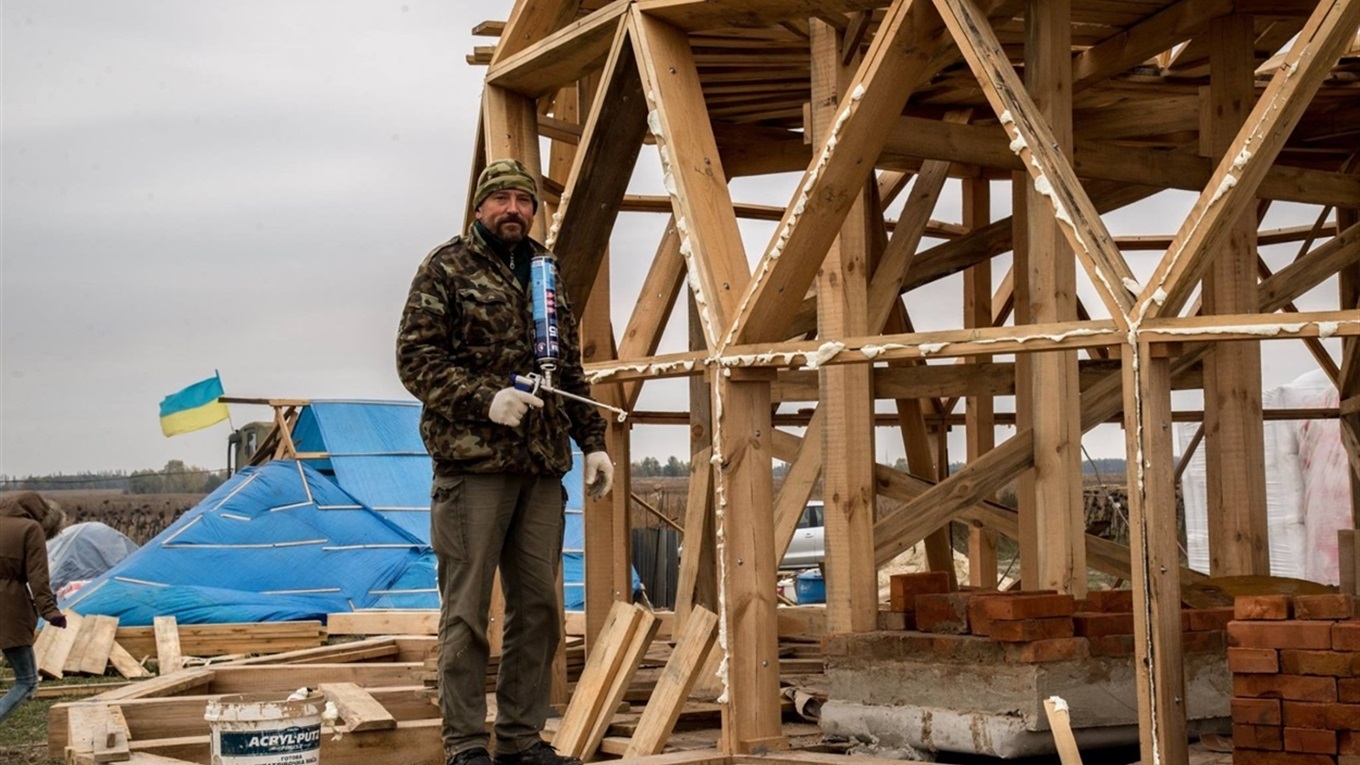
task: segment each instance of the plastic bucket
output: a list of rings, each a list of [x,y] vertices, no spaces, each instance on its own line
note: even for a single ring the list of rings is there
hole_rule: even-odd
[[[799,573],[796,580],[797,603],[804,604],[825,603],[825,583],[820,572],[816,570]]]
[[[288,700],[276,694],[246,694],[226,695],[209,701],[204,716],[210,726],[211,765],[318,765],[320,757],[321,718],[326,696],[318,691],[304,698],[299,700]]]

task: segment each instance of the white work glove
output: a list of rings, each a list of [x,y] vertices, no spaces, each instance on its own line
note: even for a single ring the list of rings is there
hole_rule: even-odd
[[[543,407],[543,400],[528,392],[511,387],[507,387],[498,391],[494,396],[489,409],[488,416],[493,422],[510,427],[518,427],[521,423],[523,416],[530,407],[538,409]]]
[[[584,481],[587,493],[593,498],[597,499],[601,498],[609,492],[612,486],[614,468],[608,454],[603,451],[596,451],[585,455],[584,464]]]

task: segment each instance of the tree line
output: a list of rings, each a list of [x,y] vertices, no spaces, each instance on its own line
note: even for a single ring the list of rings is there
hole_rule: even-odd
[[[131,471],[84,471],[70,474],[60,473],[19,477],[0,475],[0,490],[12,491],[103,490],[121,491],[130,494],[208,494],[226,481],[226,470],[214,470],[185,464],[182,460],[169,460],[161,470],[150,469]]]

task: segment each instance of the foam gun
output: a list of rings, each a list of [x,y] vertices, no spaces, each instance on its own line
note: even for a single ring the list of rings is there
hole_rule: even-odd
[[[535,357],[539,372],[526,375],[511,374],[511,385],[517,389],[536,395],[541,391],[589,404],[616,413],[618,422],[624,422],[629,414],[625,410],[585,397],[557,389],[553,384],[553,375],[560,360],[560,350],[556,300],[556,286],[557,276],[555,259],[548,256],[538,255],[530,259],[530,288],[535,333],[534,348]]]

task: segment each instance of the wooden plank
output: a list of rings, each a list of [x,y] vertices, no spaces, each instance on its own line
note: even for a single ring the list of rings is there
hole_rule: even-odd
[[[67,625],[65,629],[46,625],[40,633],[34,645],[36,663],[40,674],[53,679],[63,678],[64,667],[78,635],[83,618],[73,611],[66,610],[62,612],[67,618]]]
[[[637,625],[621,657],[620,664],[603,695],[600,713],[593,721],[589,735],[583,743],[580,758],[587,761],[593,759],[608,728],[615,711],[621,704],[640,662],[646,654],[655,635],[659,622],[653,613],[636,604],[632,607],[637,611]]]
[[[1152,353],[1150,346],[1142,342],[1124,358],[1123,380],[1126,442],[1129,471],[1129,517],[1135,603],[1135,669],[1141,749],[1148,759],[1170,765],[1188,764],[1187,718],[1181,644],[1181,597],[1175,516],[1176,508],[1171,429],[1170,360]]]
[[[648,124],[658,147],[681,238],[680,251],[688,266],[690,287],[698,306],[709,348],[719,347],[720,334],[737,311],[737,301],[750,276],[733,205],[704,100],[693,54],[684,32],[640,13],[635,5],[631,19],[631,35],[649,107]]]
[[[352,661],[364,661],[398,656],[399,650],[394,637],[384,636],[349,642],[252,657],[219,664],[216,666],[236,666],[266,664],[285,664],[332,663]]]
[[[1326,242],[1314,248],[1261,282],[1258,291],[1258,299],[1263,306],[1268,305],[1279,307],[1299,297],[1339,271],[1360,262],[1360,223],[1345,228]]]
[[[158,665],[158,674],[167,675],[179,671],[183,666],[183,657],[181,650],[176,620],[174,616],[156,616],[153,621]]]
[[[366,690],[353,683],[322,683],[318,687],[336,707],[340,717],[351,732],[396,729],[398,723],[391,713]]]
[[[1355,595],[1360,595],[1360,530],[1354,529],[1338,529],[1339,581],[1339,592]]]
[[[327,616],[327,632],[332,635],[435,635],[438,631],[439,614],[437,610],[423,611],[366,611],[333,613]]]
[[[563,756],[580,757],[593,730],[595,720],[601,713],[605,693],[619,668],[626,650],[639,623],[640,611],[632,605],[615,601],[609,611],[596,644],[592,647],[571,699],[552,741],[553,746]]]
[[[774,502],[773,514],[774,522],[774,533],[773,562],[777,568],[797,531],[797,525],[822,473],[824,446],[823,431],[825,415],[819,407],[812,414],[795,455],[787,460],[789,466]]]
[[[877,577],[871,559],[855,553],[872,545],[872,521],[876,514],[876,497],[873,487],[873,407],[870,371],[865,365],[819,369],[821,394],[818,412],[823,414],[823,453],[838,456],[823,462],[822,476],[825,501],[825,569],[829,626],[836,631],[871,631],[876,625]],[[836,337],[870,332],[867,302],[870,236],[867,217],[871,209],[877,219],[881,210],[866,196],[873,178],[864,179],[837,238],[832,241],[816,277],[819,337]],[[841,39],[835,28],[816,18],[810,22],[813,69],[812,143],[825,145],[833,132],[840,105],[849,99],[853,71],[840,63]]]
[[[1157,267],[1139,295],[1134,314],[1136,319],[1177,313],[1188,298],[1220,241],[1250,203],[1267,167],[1271,165],[1343,48],[1352,41],[1360,14],[1360,2],[1353,0],[1321,2],[1291,47],[1281,68],[1276,72],[1226,153]]]
[[[1069,161],[1061,154],[1062,136],[1056,134],[1024,88],[983,12],[972,0],[935,0],[935,5],[1011,139],[1011,147],[1021,157],[1037,188],[1048,190],[1043,195],[1045,206],[1061,224],[1060,229],[1086,270],[1102,301],[1116,322],[1124,323],[1133,302],[1128,285],[1136,283],[1130,268],[1117,249],[1095,206],[1077,179]],[[1071,74],[1065,65],[1060,71]]]
[[[63,672],[69,674],[79,672],[86,651],[94,636],[95,626],[92,618],[86,617],[81,620],[79,626],[74,627],[68,623],[68,629],[74,628],[75,636],[62,668]]]
[[[561,263],[561,285],[579,316],[584,316],[595,292],[592,288],[604,262],[610,237],[647,128],[647,109],[637,64],[624,21],[621,17],[614,23],[613,45],[609,52],[598,97],[594,98],[583,131],[582,138],[571,164],[565,187],[544,243],[558,255]]]
[[[96,763],[119,762],[131,760],[128,743],[129,735],[127,723],[120,708],[116,706],[105,707],[107,714],[101,733],[100,728],[95,729],[95,738],[93,750],[93,758]]]
[[[73,671],[94,675],[103,675],[109,663],[110,657],[115,641],[118,619],[112,616],[98,615],[90,615],[83,620],[82,632],[89,631],[89,637],[79,661]]]
[[[625,759],[661,753],[675,724],[716,640],[717,616],[713,612],[697,606],[691,612],[645,708],[627,750],[623,755]]]
[[[150,672],[135,658],[124,649],[116,640],[110,648],[109,661],[120,675],[128,679],[138,679],[152,676]]]
[[[677,300],[685,283],[685,261],[680,252],[680,238],[673,213],[664,230],[661,241],[651,262],[636,303],[619,341],[618,356],[622,361],[655,355]],[[625,384],[622,408],[630,411],[635,407],[642,388],[640,383]]]
[[[677,622],[682,629],[694,607],[699,604],[699,595],[706,589],[711,592],[715,589],[716,583],[713,577],[714,566],[701,566],[706,546],[711,565],[713,552],[711,521],[712,469],[710,459],[711,451],[706,448],[692,455],[685,514],[685,545],[681,552],[680,569],[678,573],[677,590],[675,609]],[[707,589],[702,584],[699,577],[706,577],[710,580]]]
[[[1082,759],[1071,727],[1069,707],[1063,699],[1057,696],[1053,696],[1044,700],[1044,707],[1054,739],[1062,765],[1082,765]]]
[[[182,669],[177,672],[130,684],[99,695],[97,699],[104,702],[178,694],[192,689],[205,688],[216,676],[216,671],[205,669]]]

